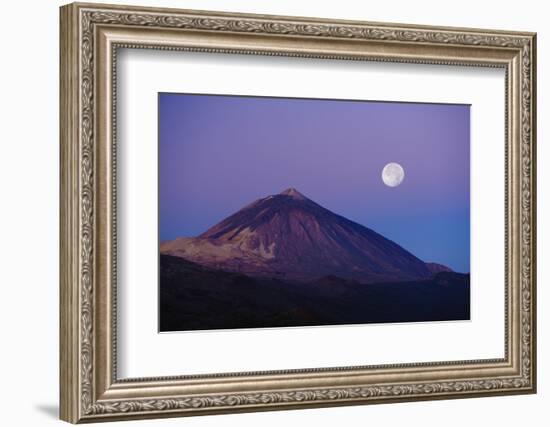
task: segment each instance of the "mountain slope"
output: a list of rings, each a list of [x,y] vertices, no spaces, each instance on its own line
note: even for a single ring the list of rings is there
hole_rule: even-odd
[[[432,274],[435,274],[443,272],[452,272],[454,271],[450,268],[444,265],[438,263],[428,262],[430,263],[426,263],[427,268],[429,269]]]
[[[253,276],[264,276],[306,281],[329,275],[366,282],[395,281],[427,278],[433,275],[425,263],[395,243],[372,230],[334,213],[312,201],[291,187],[279,194],[260,199],[250,204],[195,238],[181,238],[161,244],[161,253],[183,258],[199,264],[224,270],[244,273]]]

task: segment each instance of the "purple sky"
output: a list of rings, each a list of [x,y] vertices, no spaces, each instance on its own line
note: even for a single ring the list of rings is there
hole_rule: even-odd
[[[468,272],[470,268],[470,159],[470,106],[459,105],[299,99],[173,94],[161,93],[159,97],[159,189],[160,240],[167,240],[182,236],[195,236],[256,199],[294,187],[311,199],[334,212],[370,228],[391,239],[425,261],[442,263],[458,271]],[[389,188],[381,180],[381,169],[389,162],[399,162],[405,170],[405,179],[399,187]]]

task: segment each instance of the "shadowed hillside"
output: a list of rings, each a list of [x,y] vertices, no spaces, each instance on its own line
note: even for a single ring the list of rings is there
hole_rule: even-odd
[[[438,272],[433,278],[405,282],[363,283],[330,275],[307,282],[284,281],[279,279],[251,277],[245,274],[228,272],[207,267],[174,256],[160,255],[160,331],[166,331],[324,325],[451,320],[466,320],[470,318],[470,294],[469,275],[450,272]]]

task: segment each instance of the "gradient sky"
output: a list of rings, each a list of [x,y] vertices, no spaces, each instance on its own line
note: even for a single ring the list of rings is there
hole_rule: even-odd
[[[160,240],[167,240],[182,236],[196,236],[252,201],[294,187],[311,199],[334,212],[379,232],[425,261],[442,263],[460,272],[469,272],[470,266],[470,106],[464,105],[405,103],[173,94],[161,93],[159,99],[159,195]],[[399,162],[405,170],[405,179],[399,187],[390,188],[382,183],[381,170],[389,162]]]

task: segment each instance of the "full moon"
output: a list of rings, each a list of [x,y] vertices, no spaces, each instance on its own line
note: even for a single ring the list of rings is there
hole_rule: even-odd
[[[382,179],[385,184],[390,187],[395,187],[401,184],[404,178],[405,173],[403,168],[400,164],[392,162],[387,164],[382,171]]]

